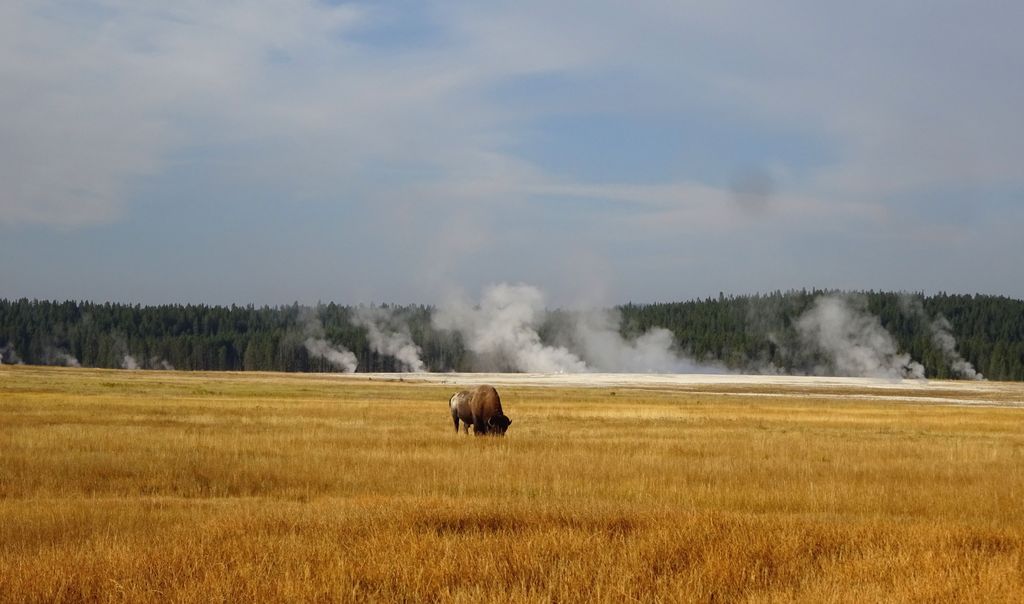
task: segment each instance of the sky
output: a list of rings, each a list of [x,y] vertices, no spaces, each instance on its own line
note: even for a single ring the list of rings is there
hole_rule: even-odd
[[[0,298],[70,299],[138,303],[438,303],[458,292],[472,296],[494,283],[526,283],[543,289],[551,305],[580,306],[677,300],[800,288],[831,288],[998,294],[1024,299],[1024,76],[1024,2],[636,1],[394,2],[259,1],[15,0],[0,3]]]

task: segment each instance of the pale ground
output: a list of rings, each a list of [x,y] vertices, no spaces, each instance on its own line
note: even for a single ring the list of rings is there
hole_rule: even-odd
[[[793,397],[882,400],[928,404],[1024,407],[1024,384],[1009,382],[935,380],[897,380],[872,378],[762,375],[724,374],[643,374],[609,373],[544,374],[534,373],[359,373],[355,374],[330,374],[339,379],[359,381],[365,380],[400,381],[442,384],[452,384],[453,390],[484,384],[499,386],[637,388],[650,388],[712,393],[742,397]]]

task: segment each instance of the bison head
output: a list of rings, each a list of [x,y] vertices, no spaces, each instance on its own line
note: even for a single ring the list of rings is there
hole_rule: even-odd
[[[489,430],[491,430],[496,434],[503,435],[513,421],[505,415],[497,415],[492,417],[488,421]]]

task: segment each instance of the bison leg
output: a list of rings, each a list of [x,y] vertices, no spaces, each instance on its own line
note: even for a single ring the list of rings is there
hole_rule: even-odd
[[[487,423],[481,420],[474,418],[474,434],[479,436],[487,433]]]
[[[459,419],[458,415],[454,410],[452,413],[452,417],[454,424],[454,428],[457,434],[459,431]]]

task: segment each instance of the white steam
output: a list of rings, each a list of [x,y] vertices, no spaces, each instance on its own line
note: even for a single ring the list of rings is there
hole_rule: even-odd
[[[358,365],[358,360],[355,354],[342,346],[332,344],[326,340],[322,324],[319,319],[314,316],[308,316],[305,322],[305,329],[307,336],[303,343],[310,356],[324,359],[334,367],[345,373],[354,373]]]
[[[900,297],[901,306],[905,313],[919,318],[924,321],[928,322],[929,331],[933,345],[940,350],[956,376],[966,379],[975,380],[985,380],[984,376],[975,369],[973,365],[961,356],[958,351],[955,338],[952,334],[952,327],[949,321],[941,314],[932,319],[928,315],[920,298],[907,295]]]
[[[355,354],[341,346],[335,346],[323,339],[309,337],[305,340],[304,344],[309,354],[315,357],[323,358],[333,366],[346,373],[352,373],[356,371],[357,365],[357,358]]]
[[[150,358],[149,363],[149,367],[153,369],[173,371],[176,368],[169,362],[156,356]]]
[[[437,310],[432,317],[436,328],[460,332],[468,350],[474,353],[481,369],[500,371],[515,371],[543,373],[578,373],[588,371],[586,363],[566,348],[544,344],[538,332],[545,315],[543,294],[537,288],[523,284],[499,284],[485,290],[480,305],[474,306],[463,300],[453,302]]]
[[[153,356],[148,359],[148,363],[143,357],[142,361],[130,354],[126,353],[122,357],[120,365],[122,369],[131,370],[138,370],[145,367],[150,369],[163,370],[174,370],[174,366],[166,360],[162,359],[158,356]]]
[[[23,363],[12,344],[9,343],[0,348],[0,364],[21,365]]]
[[[955,339],[951,332],[951,324],[944,316],[940,315],[929,324],[933,343],[940,349],[956,375],[963,378],[973,380],[984,380],[984,376],[975,369],[973,365],[962,357],[957,350]]]
[[[64,350],[56,348],[49,348],[44,351],[45,360],[45,364],[50,365],[58,365],[70,367],[82,367],[79,361],[75,356]]]
[[[662,373],[719,373],[724,370],[720,367],[697,363],[677,351],[674,336],[670,330],[659,327],[653,328],[633,339],[624,338],[620,332],[621,314],[614,310],[601,311],[589,311],[576,314],[572,339],[579,344],[580,354],[590,368],[603,372]]]
[[[413,342],[407,323],[391,313],[386,308],[360,306],[352,317],[352,324],[366,328],[370,349],[379,354],[394,357],[400,364],[402,371],[417,372],[424,372],[427,368],[421,358],[422,349]]]
[[[623,337],[620,332],[621,316],[615,311],[588,311],[563,314],[568,320],[565,325],[547,326],[557,331],[542,339],[540,333],[549,317],[543,293],[536,287],[523,284],[503,284],[487,287],[478,306],[462,300],[447,304],[434,313],[434,327],[459,332],[468,350],[473,353],[479,370],[535,372],[539,373],[632,372],[664,373],[675,372],[722,371],[717,367],[701,366],[677,352],[672,332],[658,327],[631,339]],[[545,339],[565,343],[561,345],[546,343]]]
[[[838,297],[823,297],[816,299],[814,305],[796,320],[795,326],[802,342],[808,348],[816,348],[828,358],[832,368],[820,366],[814,368],[814,374],[834,373],[845,376],[920,379],[924,377],[924,367],[905,353],[898,353],[893,337],[882,326],[878,318],[866,312],[863,306],[855,308],[845,299]]]

